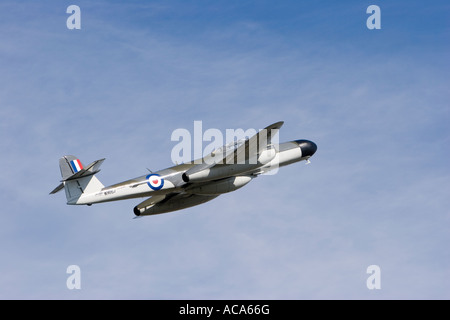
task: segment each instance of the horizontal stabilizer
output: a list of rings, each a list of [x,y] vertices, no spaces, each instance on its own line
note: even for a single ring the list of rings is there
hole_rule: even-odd
[[[50,194],[54,194],[60,191],[64,188],[64,184],[62,183],[60,183],[54,190],[50,192]]]
[[[103,159],[97,160],[93,162],[69,177],[63,180],[65,181],[72,180],[91,175],[98,173],[100,171],[99,168],[105,159],[104,157]]]

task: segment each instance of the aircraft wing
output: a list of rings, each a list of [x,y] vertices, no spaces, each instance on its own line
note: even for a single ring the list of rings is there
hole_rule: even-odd
[[[183,173],[182,177],[185,182],[189,182],[189,177],[202,172],[207,171],[218,164],[243,164],[248,163],[250,159],[258,157],[262,151],[267,150],[267,146],[271,144],[273,136],[277,133],[284,123],[282,120],[266,127],[240,145],[231,150],[224,148],[219,152],[214,152],[203,158],[201,163],[195,165]],[[196,194],[196,191],[192,192],[180,191],[182,192],[173,192],[166,194],[155,195],[137,205],[134,209],[136,216],[150,215],[168,212],[190,207],[209,201],[217,197],[220,194]],[[248,183],[247,179],[245,184]]]
[[[237,143],[231,146],[231,150],[225,145],[220,151],[212,152],[209,156],[202,158],[203,162],[195,165],[185,172],[183,173],[182,178],[184,182],[205,181],[212,180],[212,177],[219,178],[223,178],[227,176],[228,172],[226,172],[227,169],[221,171],[217,170],[213,173],[211,173],[216,165],[228,167],[227,165],[242,165],[240,164],[259,166],[258,162],[260,157],[263,152],[268,151],[268,145],[272,144],[272,139],[284,123],[285,122],[281,121],[268,126],[244,142],[240,145]],[[271,153],[270,152],[266,154],[266,160],[270,162],[270,157]],[[231,175],[235,174],[237,170],[229,170]],[[214,161],[208,161],[212,159]]]
[[[271,140],[273,136],[277,133],[284,123],[285,122],[281,121],[268,126],[253,136],[240,146],[231,154],[227,156],[225,160],[225,164],[242,164],[246,163],[250,159],[258,155],[260,151],[266,149],[267,145],[271,144]]]
[[[135,207],[134,210],[135,215],[139,217],[140,216],[160,214],[194,206],[210,201],[219,196],[217,195],[203,195],[184,193],[178,193],[174,192],[164,195],[157,195],[150,198],[142,202]]]

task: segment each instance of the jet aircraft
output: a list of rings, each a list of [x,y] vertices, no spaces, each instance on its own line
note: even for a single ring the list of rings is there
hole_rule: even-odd
[[[316,152],[317,146],[314,142],[307,140],[297,140],[276,144],[271,143],[272,138],[285,122],[280,121],[267,127],[248,139],[230,143],[216,150],[204,157],[188,163],[181,164],[106,187],[98,180],[97,175],[99,168],[105,159],[96,160],[85,167],[76,156],[67,155],[60,158],[59,163],[62,179],[61,183],[49,194],[54,194],[64,188],[68,205],[90,205],[97,203],[136,198],[149,198],[134,207],[134,214],[139,217],[170,212],[198,205],[210,201],[222,194],[234,191],[244,186],[260,175],[283,166],[304,160],[309,162],[309,158]]]

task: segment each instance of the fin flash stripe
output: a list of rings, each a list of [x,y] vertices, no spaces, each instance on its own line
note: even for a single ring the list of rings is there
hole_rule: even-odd
[[[83,167],[79,159],[75,159],[75,160],[70,161],[70,164],[74,173],[76,173],[83,169]]]

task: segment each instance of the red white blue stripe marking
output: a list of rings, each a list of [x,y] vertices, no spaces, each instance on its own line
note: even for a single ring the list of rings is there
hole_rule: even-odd
[[[83,169],[83,167],[79,159],[75,159],[75,160],[70,161],[70,164],[74,173],[76,173]]]

